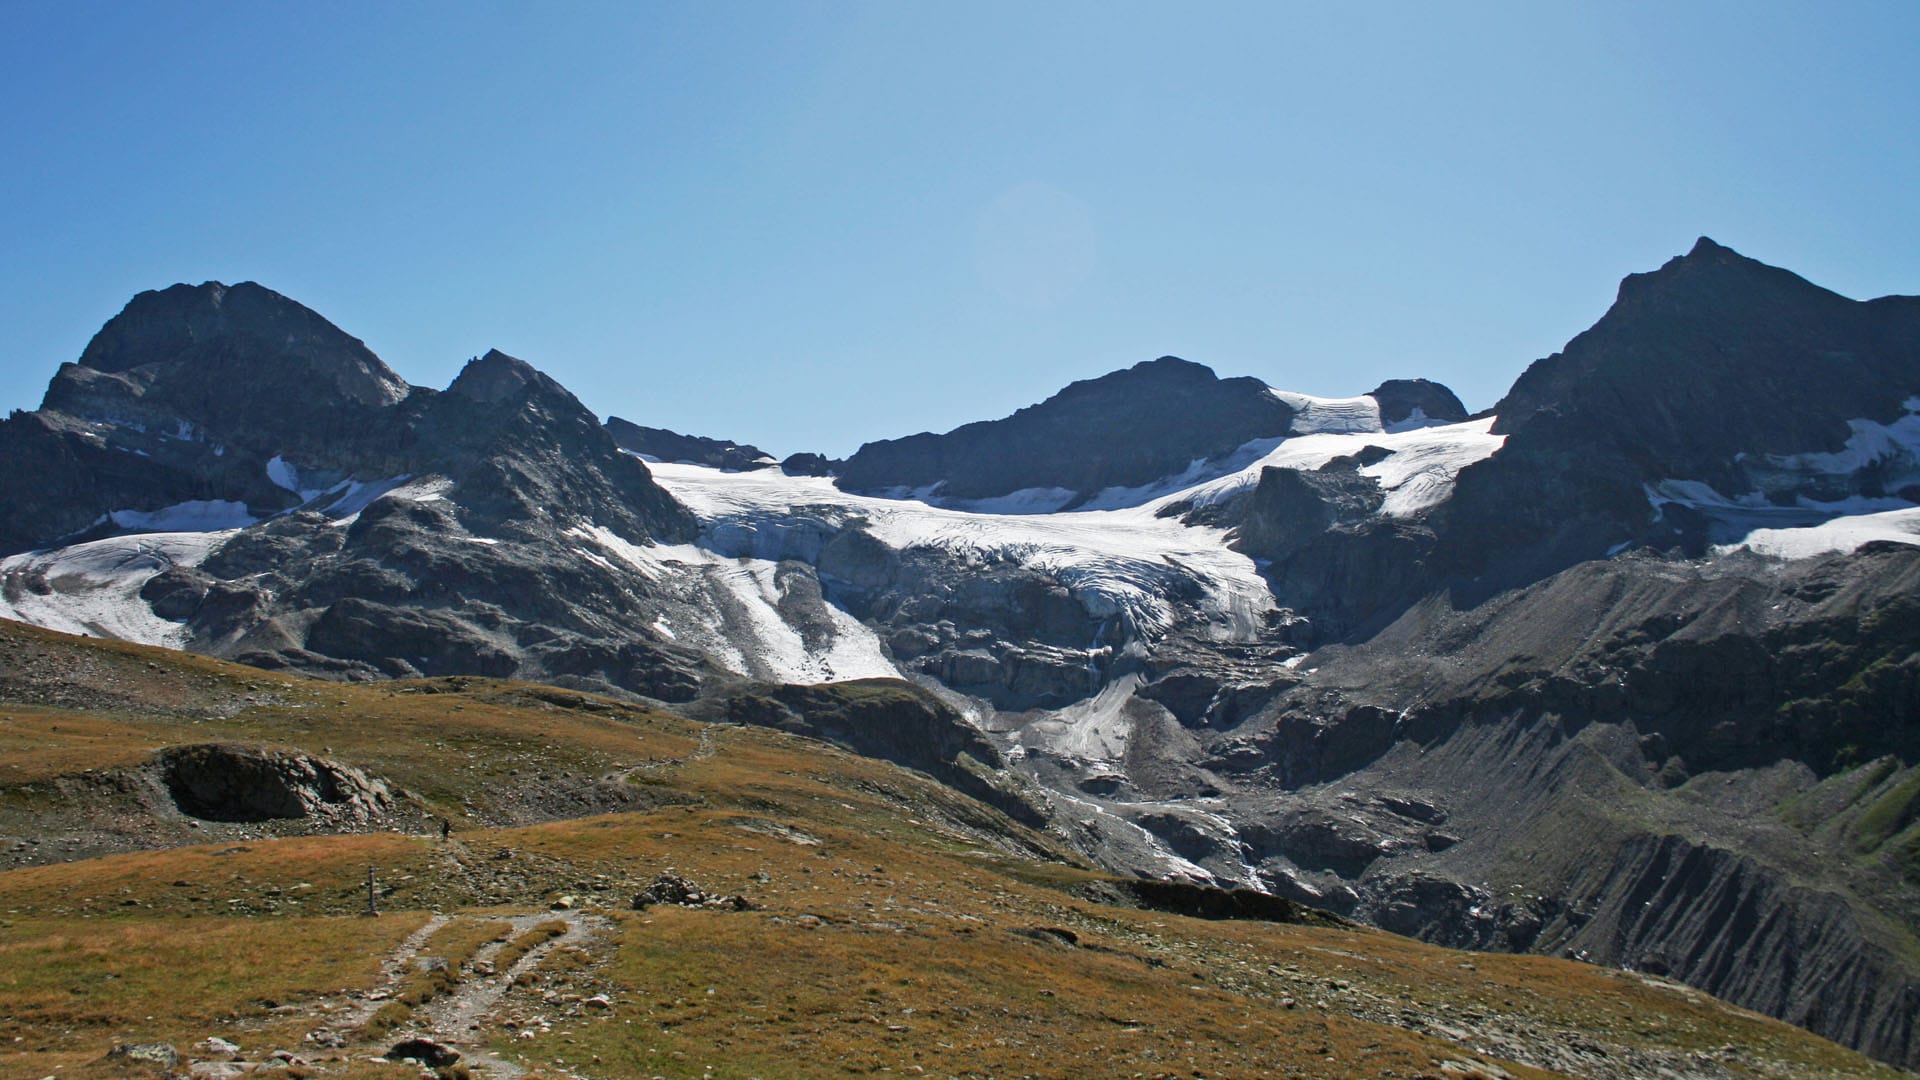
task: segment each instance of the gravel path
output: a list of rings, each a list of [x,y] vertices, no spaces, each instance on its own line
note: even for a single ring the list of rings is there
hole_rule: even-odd
[[[489,943],[475,954],[470,969],[493,960],[511,939],[542,923],[560,921],[568,924],[566,933],[538,944],[506,970],[487,975],[472,973],[456,985],[450,995],[434,999],[415,1011],[419,1032],[462,1051],[464,1063],[495,1077],[518,1078],[525,1072],[520,1066],[484,1048],[484,1031],[498,1004],[520,974],[535,969],[552,950],[565,946],[585,945],[611,928],[603,917],[575,911],[536,913],[508,918],[513,930],[506,940]]]

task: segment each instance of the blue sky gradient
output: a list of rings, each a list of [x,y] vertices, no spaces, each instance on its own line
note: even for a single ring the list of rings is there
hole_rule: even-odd
[[[1167,353],[1312,394],[1361,394],[1386,377],[1435,377],[1476,408],[1492,404],[1521,370],[1596,320],[1623,274],[1653,268],[1705,235],[1853,297],[1920,292],[1920,5],[1719,3],[1373,5],[1049,3],[181,4],[15,2],[0,6],[0,406],[34,408],[51,374],[137,291],[179,282],[256,280],[312,307],[367,343],[411,382],[444,387],[465,359],[496,346],[548,370],[598,412],[690,432],[844,456],[862,442],[1004,415],[1073,381]]]

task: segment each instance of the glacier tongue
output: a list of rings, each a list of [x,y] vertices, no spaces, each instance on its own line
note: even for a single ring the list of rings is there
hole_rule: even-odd
[[[570,528],[567,536],[592,544],[659,587],[666,607],[655,627],[678,643],[698,648],[735,673],[777,682],[812,683],[864,678],[900,678],[900,671],[888,660],[873,631],[784,572],[776,560],[730,556],[695,545],[636,546],[601,525]],[[604,554],[577,547],[583,558],[611,567]]]

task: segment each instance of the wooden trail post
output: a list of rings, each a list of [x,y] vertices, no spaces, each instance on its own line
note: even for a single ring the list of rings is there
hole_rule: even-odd
[[[365,913],[368,917],[377,916],[375,873],[375,866],[369,863],[367,875],[367,909]]]

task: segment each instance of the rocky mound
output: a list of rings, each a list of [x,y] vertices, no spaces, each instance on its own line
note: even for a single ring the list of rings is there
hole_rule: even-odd
[[[927,691],[897,680],[862,680],[813,686],[760,686],[710,699],[690,709],[690,715],[768,727],[840,745],[856,753],[893,762],[921,772],[998,809],[1024,824],[1039,826],[1047,821],[1043,796],[1014,782],[1005,772],[1006,761],[994,744],[955,710]]]
[[[277,819],[321,818],[334,827],[365,826],[392,811],[396,798],[386,784],[349,765],[295,751],[230,744],[199,744],[168,747],[156,756],[155,769],[181,812],[206,821],[255,822]]]
[[[1140,486],[1182,472],[1196,460],[1221,456],[1252,440],[1286,435],[1294,412],[1253,377],[1219,379],[1209,368],[1174,357],[1164,357],[1097,378],[1074,383],[1045,401],[1000,420],[971,423],[942,435],[928,433],[867,443],[845,462],[835,483],[845,490],[868,493],[939,486],[938,495],[950,499],[986,499],[1028,489],[1060,489],[1084,499],[1106,488]]]
[[[1456,395],[1444,385],[1425,379],[1385,381],[1369,394],[1378,404],[1382,422],[1389,427],[1415,422],[1455,423],[1467,419],[1467,411]]]

